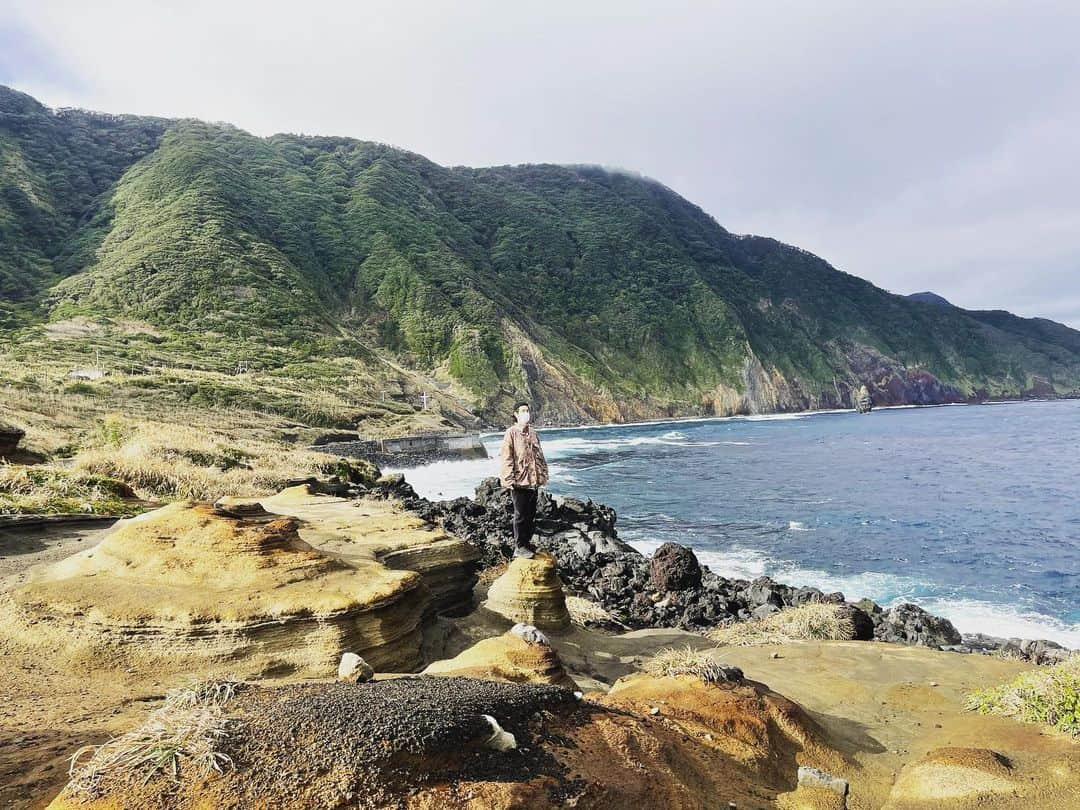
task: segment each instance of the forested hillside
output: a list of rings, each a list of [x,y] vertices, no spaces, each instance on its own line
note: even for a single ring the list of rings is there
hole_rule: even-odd
[[[758,412],[849,405],[852,390],[866,382],[878,403],[925,403],[1007,396],[1067,394],[1080,390],[1080,333],[1057,324],[994,312],[977,312],[890,294],[800,249],[765,238],[732,235],[696,206],[653,180],[591,167],[540,165],[478,169],[444,168],[408,151],[346,138],[281,135],[259,139],[229,125],[49,110],[23,94],[0,87],[0,326],[27,341],[59,324],[80,323],[83,337],[125,323],[124,353],[151,334],[153,348],[224,368],[247,357],[267,371],[342,358],[373,369],[395,369],[441,386],[490,424],[516,396],[530,396],[549,421],[601,420],[704,413]]]

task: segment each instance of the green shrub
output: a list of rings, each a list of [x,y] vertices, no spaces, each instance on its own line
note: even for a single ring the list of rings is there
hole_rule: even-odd
[[[1023,673],[1009,683],[976,691],[968,696],[966,708],[981,713],[1015,717],[1026,722],[1041,723],[1073,736],[1080,736],[1080,656],[1073,657],[1055,666],[1036,669]]]

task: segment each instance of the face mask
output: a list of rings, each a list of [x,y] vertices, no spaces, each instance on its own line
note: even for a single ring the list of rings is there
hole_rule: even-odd
[[[526,411],[516,413],[516,419],[519,424],[523,426],[528,424],[530,420],[530,413]]]

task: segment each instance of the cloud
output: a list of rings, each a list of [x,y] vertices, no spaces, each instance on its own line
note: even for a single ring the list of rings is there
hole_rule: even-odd
[[[770,235],[817,252],[837,266],[900,293],[930,288],[963,306],[1052,315],[1080,328],[1080,160],[1080,6],[1073,2],[737,2],[470,2],[252,3],[74,2],[13,0],[0,13],[0,42],[20,42],[0,63],[0,78],[54,105],[71,104],[110,111],[228,120],[260,135],[280,131],[349,135],[393,143],[447,164],[578,162],[617,165],[655,177],[691,199],[732,230]]]

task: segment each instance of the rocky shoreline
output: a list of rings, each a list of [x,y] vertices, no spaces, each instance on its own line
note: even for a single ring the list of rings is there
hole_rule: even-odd
[[[605,505],[541,492],[536,519],[536,547],[553,555],[567,592],[599,604],[620,626],[631,629],[668,628],[697,631],[768,616],[783,609],[815,602],[839,605],[853,624],[856,639],[922,646],[964,653],[996,654],[1048,665],[1065,659],[1071,651],[1053,641],[995,637],[982,634],[961,634],[948,619],[934,615],[910,602],[885,608],[864,597],[851,602],[843,593],[781,584],[766,576],[747,581],[720,576],[699,563],[691,548],[666,542],[650,559],[617,536],[615,510]],[[376,488],[385,496],[400,499],[404,506],[424,520],[476,545],[484,567],[497,566],[510,557],[512,502],[495,477],[484,480],[476,489],[475,496],[435,502],[418,496],[400,473],[381,478]]]

